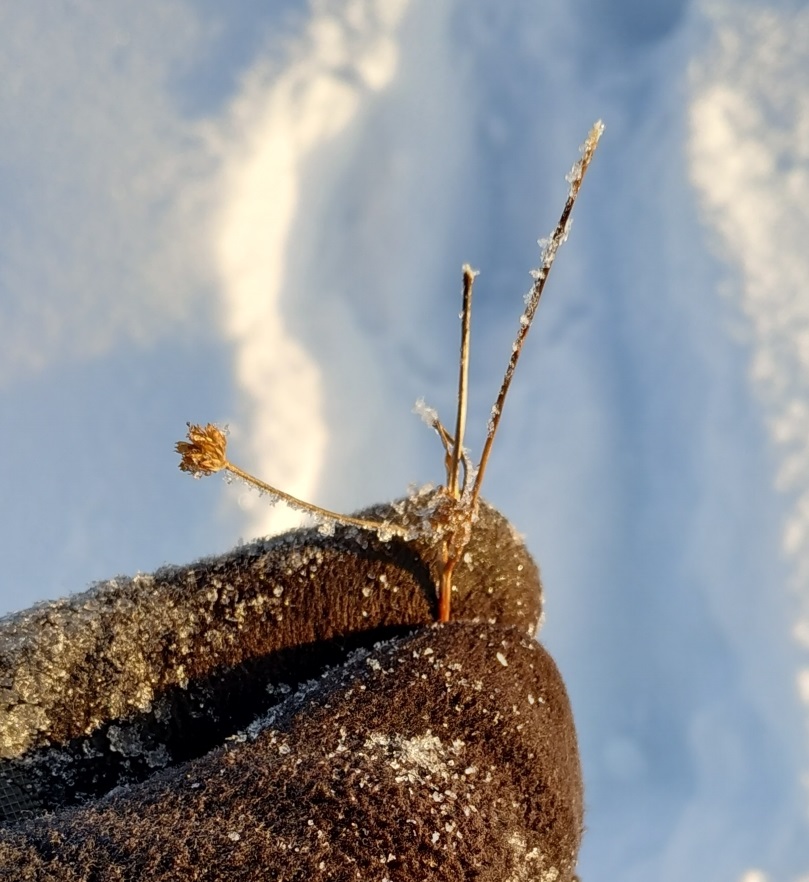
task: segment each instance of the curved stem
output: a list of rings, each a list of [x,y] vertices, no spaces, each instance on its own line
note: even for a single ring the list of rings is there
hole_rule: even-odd
[[[354,526],[377,532],[382,530],[406,539],[408,534],[404,528],[396,524],[377,522],[340,514],[304,501],[260,480],[226,460],[224,468],[228,472],[263,491],[282,500],[291,506],[323,518],[348,526]]]

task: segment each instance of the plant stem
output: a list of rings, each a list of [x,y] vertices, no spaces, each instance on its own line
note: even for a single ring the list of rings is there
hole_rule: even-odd
[[[459,476],[468,403],[468,382],[472,296],[473,284],[477,274],[468,264],[463,266],[463,295],[461,341],[455,434],[448,477],[448,491],[453,498],[459,498]]]
[[[505,374],[496,400],[491,412],[489,426],[473,488],[471,501],[473,505],[477,501],[496,432],[499,425],[504,404],[523,345],[535,314],[558,249],[567,237],[571,213],[582,182],[603,130],[603,124],[599,121],[592,127],[582,148],[582,157],[574,166],[567,178],[570,184],[568,198],[556,227],[544,250],[542,266],[534,274],[535,280],[527,299],[526,309],[520,319],[520,324]]]
[[[226,471],[265,492],[282,500],[291,506],[305,511],[318,517],[330,520],[348,526],[354,526],[377,532],[381,530],[405,538],[408,534],[405,529],[396,524],[377,522],[349,516],[328,510],[307,502],[266,483],[241,469],[227,460],[223,467]]]

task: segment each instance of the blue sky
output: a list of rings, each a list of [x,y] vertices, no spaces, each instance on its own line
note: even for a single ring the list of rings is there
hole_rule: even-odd
[[[607,128],[524,353],[484,491],[523,531],[542,568],[547,598],[546,641],[566,675],[579,727],[590,808],[581,877],[805,882],[809,875],[809,389],[809,48],[809,10],[798,2],[710,2],[430,3],[420,0],[260,3],[160,2],[54,5],[34,0],[2,12],[0,64],[0,410],[4,439],[1,610],[17,609],[105,578],[226,550],[238,540],[291,525],[291,515],[240,487],[182,476],[172,449],[188,421],[229,423],[233,459],[281,488],[346,512],[442,476],[439,444],[410,409],[422,395],[448,419],[453,408],[461,264],[481,270],[476,286],[469,444],[478,451],[530,277],[566,195],[565,177],[592,122],[603,117]]]

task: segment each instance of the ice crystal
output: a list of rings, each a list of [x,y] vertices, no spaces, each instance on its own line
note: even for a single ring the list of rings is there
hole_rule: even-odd
[[[438,421],[438,414],[435,409],[427,405],[423,398],[419,398],[415,403],[412,411],[419,416],[425,424],[431,427],[434,427]]]

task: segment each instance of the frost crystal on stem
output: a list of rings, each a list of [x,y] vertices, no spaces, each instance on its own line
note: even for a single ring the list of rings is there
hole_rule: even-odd
[[[413,412],[419,416],[425,424],[432,428],[438,423],[438,414],[436,410],[428,405],[423,398],[419,398],[416,402],[413,408]]]

